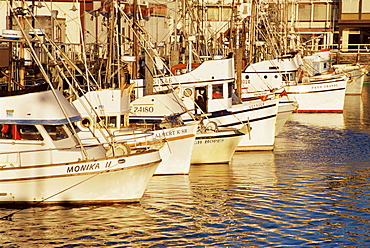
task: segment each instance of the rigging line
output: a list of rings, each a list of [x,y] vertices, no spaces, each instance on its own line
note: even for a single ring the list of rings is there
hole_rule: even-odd
[[[28,208],[32,207],[31,208],[36,206],[43,202],[69,190],[91,179],[101,174],[109,171],[113,168],[118,165],[118,161],[116,164],[102,171],[97,172],[93,175],[87,178],[68,187],[54,194],[47,197],[42,200],[38,201],[34,203],[29,207],[26,207]],[[14,215],[15,214],[20,212],[26,209],[26,208],[22,208],[22,209],[15,211],[13,213],[0,217],[0,220],[11,220],[11,219]]]
[[[85,37],[83,32],[82,27],[81,19],[79,18],[78,24],[80,32],[81,45],[82,49],[82,54],[84,58],[84,60],[85,72],[87,76],[85,79],[87,84],[88,90],[89,93],[90,91],[90,83],[88,75],[88,70],[87,61],[86,52],[85,41],[84,37]],[[77,5],[78,3],[78,1],[76,0]]]
[[[35,61],[44,77],[44,78],[49,85],[54,96],[56,100],[68,122],[72,130],[76,131],[73,127],[72,123],[61,103],[58,97],[57,97],[55,89],[53,87],[52,83],[45,70],[42,66],[41,62],[37,56],[36,57],[36,53],[33,48],[31,50],[34,55],[34,57]],[[21,28],[20,30],[27,43],[30,48],[32,48],[32,44],[29,38],[23,29]],[[80,139],[77,136],[77,140],[81,146],[81,150],[87,159],[88,155]],[[19,18],[14,18],[16,21],[19,27],[21,27],[20,21]],[[21,16],[21,18],[24,18],[26,22],[30,23],[29,22],[24,16]],[[35,34],[37,35],[34,29]],[[76,137],[76,132],[75,135]]]
[[[37,34],[36,30],[32,28],[33,32],[37,35],[35,35],[39,40],[42,47],[47,54],[50,59],[52,60],[59,72],[70,87],[76,96],[78,96],[78,94],[68,79],[65,74],[57,63],[55,59],[49,52],[45,45],[41,42],[40,38]],[[30,42],[26,35],[25,37],[31,50],[31,54],[34,60],[40,69],[43,75],[45,80],[47,81],[51,88],[55,96],[55,94],[54,89],[52,84],[36,54],[30,43]],[[75,129],[71,128],[71,129],[79,143],[81,147],[81,149],[86,157],[88,157],[88,155]],[[69,123],[70,126],[73,127],[73,126],[66,113],[64,113]],[[88,113],[91,113],[87,110],[89,110],[83,102],[81,101],[82,106],[86,109]],[[90,104],[90,109],[93,109],[94,112],[95,110],[92,106],[90,102],[86,101]],[[103,133],[103,137],[108,141],[108,137],[104,134]],[[30,26],[30,24],[26,17],[26,21]],[[67,66],[66,65],[66,69],[69,73],[69,70]],[[25,35],[24,30],[21,30],[23,34],[24,35]],[[75,86],[79,87],[78,82]],[[54,44],[53,41],[49,41],[53,44]],[[72,79],[77,80],[73,77],[72,75]],[[64,110],[61,106],[62,111],[64,112]],[[111,135],[111,134],[108,130],[107,132]]]
[[[146,51],[147,49],[145,48],[145,44],[147,44],[146,40],[142,41],[144,39],[139,39],[141,38],[137,32],[134,32],[134,36],[135,34],[138,38],[139,42],[144,43],[142,46]],[[127,20],[127,21],[132,23],[124,12],[123,12],[121,8],[118,9],[122,12],[122,14]],[[189,113],[190,111],[186,109],[186,107],[182,104],[179,101],[178,104],[182,107]],[[148,52],[148,56],[154,61],[154,58]],[[174,89],[173,88],[170,84],[166,86],[170,89]],[[237,116],[236,118],[243,124],[243,123]],[[157,50],[153,50],[155,54],[157,54],[156,51]],[[165,64],[165,68],[166,67],[168,71],[169,69]],[[190,75],[193,75],[191,74],[193,73],[189,72]],[[161,80],[163,80],[162,77]],[[179,84],[181,84],[180,81]],[[195,80],[195,75],[194,78]],[[175,99],[177,99],[176,97]]]
[[[175,99],[173,99],[175,102],[179,104],[179,105],[183,110],[184,111],[189,113],[190,112],[186,107],[181,100],[179,100],[177,95],[174,92],[174,88],[172,87],[167,86],[169,90],[172,90],[172,92],[171,92],[174,96]],[[153,76],[152,70],[151,72],[145,63],[145,67],[149,70],[147,71]],[[167,105],[163,104],[163,106],[169,110],[171,110]],[[157,100],[159,101],[158,98]],[[150,57],[150,54],[149,55]]]
[[[70,17],[71,21],[73,21],[73,20],[78,18],[78,14],[76,18],[72,18],[68,13],[64,11],[56,5],[54,3],[54,6],[52,1],[53,0],[51,0],[48,2],[47,2],[44,0],[41,1],[44,3],[44,7],[46,7],[49,13],[52,13],[52,8],[55,7],[69,17]],[[62,31],[62,27],[61,24],[57,21],[56,16],[54,20],[54,25],[56,24]],[[71,43],[72,43],[70,39],[69,39],[67,35],[66,39]],[[52,15],[51,18],[53,18]],[[85,15],[84,13],[83,15]]]
[[[79,69],[76,64],[72,62],[65,52],[62,51],[61,47],[58,46],[49,36],[45,31],[43,34],[47,39],[59,53],[69,64],[68,65],[73,67],[75,69],[83,76],[85,80],[87,80],[84,73]],[[32,17],[36,19],[37,24],[41,27],[42,27],[42,25],[36,18],[36,17],[32,11],[29,11],[29,13]],[[44,43],[39,36],[38,36],[36,31],[32,28],[35,35],[35,37],[37,37],[41,45],[42,44]],[[68,71],[68,67],[63,59],[62,59],[58,62],[62,62],[63,63],[66,70]],[[32,26],[27,18],[26,20],[27,24],[30,25],[31,28]],[[54,64],[55,62],[56,64],[56,59],[52,59]],[[73,76],[71,72],[70,71],[69,74],[72,78]],[[81,89],[80,89],[81,91],[83,90]],[[77,82],[76,80],[75,83]]]

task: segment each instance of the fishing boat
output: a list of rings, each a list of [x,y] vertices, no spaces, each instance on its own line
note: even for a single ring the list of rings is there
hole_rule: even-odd
[[[365,76],[367,74],[366,70],[366,66],[345,64],[341,65],[332,65],[335,70],[334,72],[338,74],[338,73],[342,73],[346,74],[349,78],[348,82],[347,82],[345,94],[348,95],[361,95],[362,93]]]
[[[198,122],[186,124],[170,118],[158,117],[153,121],[138,122],[129,118],[130,110],[130,91],[131,85],[122,90],[118,89],[105,89],[87,92],[80,98],[72,102],[82,116],[82,120],[76,123],[81,130],[79,134],[84,143],[96,143],[96,140],[103,143],[110,142],[125,142],[126,149],[133,148],[138,148],[149,145],[154,145],[165,139],[165,145],[161,145],[159,151],[162,160],[153,175],[163,175],[188,174],[190,169],[190,161],[192,152],[194,145],[195,136],[198,126]],[[150,106],[146,111],[152,114],[156,111],[161,111],[158,107]],[[90,130],[95,134],[92,136]]]
[[[220,129],[216,128],[211,130],[207,128],[203,131],[198,132],[196,136],[194,148],[192,153],[191,162],[193,164],[209,164],[230,163],[231,159],[235,152],[239,143],[246,134],[246,133],[236,129],[232,128],[226,128]]]
[[[346,74],[346,76],[350,78],[347,82],[345,94],[348,95],[361,95],[365,76],[367,74],[366,70],[366,66],[362,66],[358,64],[334,64],[331,62],[330,55],[331,52],[329,48],[326,49],[323,49],[316,52],[311,55],[303,57],[304,66],[303,70],[311,76],[317,75],[328,74]]]
[[[192,116],[199,124],[195,137],[194,147],[190,154],[192,164],[215,163],[229,163],[237,147],[241,140],[249,131],[246,126],[240,129],[220,127],[214,122],[205,121],[207,116],[200,116]],[[134,100],[131,104],[134,110],[130,119],[132,120],[136,120],[137,123],[152,122],[158,119],[164,119],[162,118],[178,120],[176,122],[182,122],[182,116],[186,113],[178,96],[173,91],[165,94],[157,94],[144,96]],[[153,110],[152,112],[146,111],[141,112],[140,109],[145,106],[150,106]],[[186,146],[182,150],[183,154],[187,152]],[[174,159],[173,163],[177,161]]]
[[[331,74],[312,76],[302,76],[302,61],[299,54],[290,54],[274,60],[264,61],[252,64],[243,72],[243,78],[246,79],[244,87],[248,87],[248,84],[253,84],[266,85],[270,88],[275,90],[284,89],[285,99],[294,100],[298,103],[298,112],[343,112],[345,92],[348,78],[345,74]]]
[[[85,146],[79,141],[76,122],[81,121],[80,114],[65,98],[59,91],[48,89],[34,91],[33,87],[29,87],[20,94],[13,92],[0,97],[0,122],[1,126],[0,149],[0,204],[8,204],[12,205],[23,204],[80,204],[122,202],[139,202],[151,178],[161,160],[158,150],[149,148],[137,150],[133,150],[128,154],[123,154],[118,143],[106,149],[100,144]]]
[[[249,101],[241,101],[234,95],[235,85],[235,77],[234,60],[230,58],[228,59],[221,59],[209,60],[202,62],[199,66],[192,70],[184,73],[171,76],[167,76],[154,79],[154,88],[156,92],[166,91],[170,88],[174,88],[186,107],[192,113],[185,113],[182,117],[185,122],[192,120],[191,114],[203,114],[207,114],[207,118],[204,121],[206,125],[209,122],[215,122],[219,128],[230,127],[239,129],[246,125],[250,127],[250,135],[245,135],[238,145],[237,151],[260,150],[272,150],[274,146],[275,136],[275,129],[278,106],[278,99],[256,99]],[[218,90],[220,95],[213,94]]]

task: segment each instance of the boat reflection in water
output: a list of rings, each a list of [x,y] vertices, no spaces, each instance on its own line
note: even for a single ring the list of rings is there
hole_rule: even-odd
[[[277,247],[300,246],[327,247],[370,247],[369,235],[370,231],[368,204],[370,197],[370,172],[369,168],[370,154],[369,148],[370,138],[369,98],[363,99],[370,90],[369,85],[364,85],[364,92],[360,99],[363,107],[359,107],[354,98],[346,98],[345,111],[335,116],[327,115],[309,114],[305,117],[300,114],[293,114],[277,137],[274,152],[236,152],[230,164],[216,164],[192,165],[188,176],[160,176],[152,178],[140,204],[132,205],[117,205],[83,208],[39,208],[27,209],[16,214],[12,222],[2,222],[0,226],[0,241],[9,245],[24,244],[31,246],[96,246],[207,247]],[[8,214],[9,210],[0,209],[2,215]]]

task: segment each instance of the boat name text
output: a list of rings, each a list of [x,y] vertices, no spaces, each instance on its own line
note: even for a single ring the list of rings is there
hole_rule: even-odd
[[[224,139],[213,139],[211,140],[197,140],[196,139],[195,144],[205,144],[216,143],[220,143],[224,142]]]
[[[99,170],[100,168],[100,163],[96,162],[97,163],[90,163],[86,164],[78,165],[67,167],[67,173],[80,172],[86,171]],[[112,161],[107,161],[105,167],[105,168],[109,168],[111,165]]]
[[[320,89],[329,88],[333,88],[338,87],[338,84],[327,84],[329,85],[324,85],[312,86],[312,89]]]
[[[154,112],[154,107],[152,106],[134,106],[133,112],[138,113],[138,112],[143,113],[150,113]]]
[[[188,130],[187,129],[184,129],[180,130],[175,130],[159,133],[158,132],[155,136],[155,138],[164,138],[166,137],[179,135],[188,133]]]

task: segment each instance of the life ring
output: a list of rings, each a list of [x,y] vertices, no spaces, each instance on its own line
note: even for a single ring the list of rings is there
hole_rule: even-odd
[[[128,144],[124,143],[119,143],[121,144],[116,144],[107,151],[106,154],[107,157],[120,156],[129,155],[131,152],[131,148]]]

